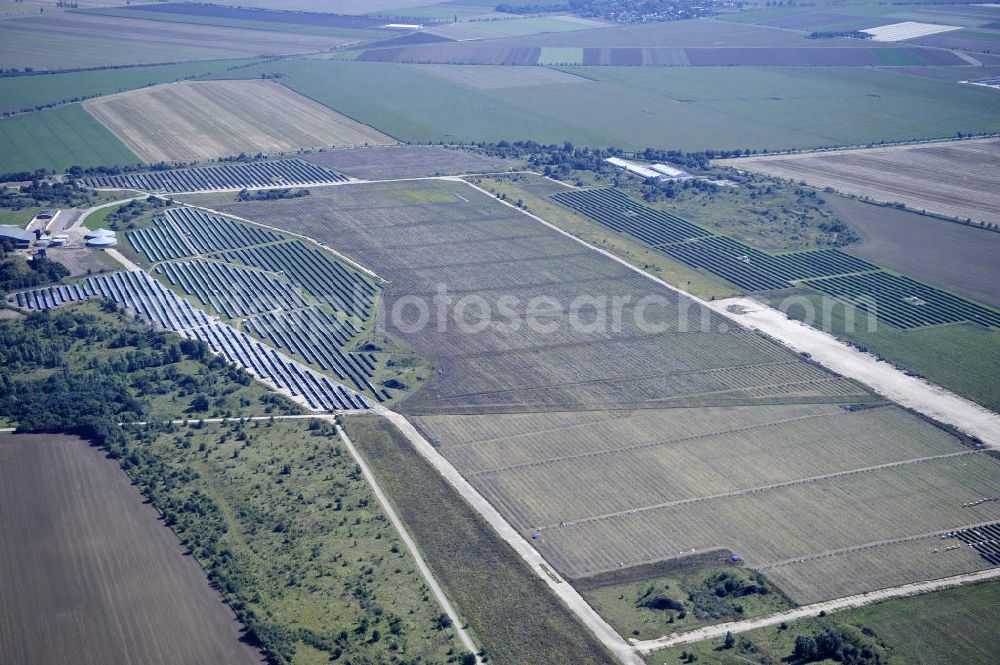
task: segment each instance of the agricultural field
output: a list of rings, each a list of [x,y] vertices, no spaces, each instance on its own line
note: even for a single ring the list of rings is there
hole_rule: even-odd
[[[396,33],[381,28],[387,21],[375,17],[265,10],[240,7],[187,3],[153,3],[133,5],[121,8],[100,8],[85,10],[89,13],[117,17],[268,31],[280,31],[340,38],[359,41],[383,38]]]
[[[470,182],[494,195],[509,201],[520,202],[523,209],[541,217],[558,228],[622,259],[634,266],[671,284],[679,285],[687,292],[704,299],[718,299],[732,296],[738,291],[734,285],[708,272],[695,269],[662,253],[643,242],[599,224],[583,214],[556,202],[553,196],[569,189],[569,185],[534,175],[514,174],[494,177],[470,177]]]
[[[577,64],[589,66],[795,67],[920,66],[968,66],[967,61],[950,52],[910,46],[865,48],[831,46],[827,47],[649,47],[645,48],[623,47],[581,47],[582,53]],[[561,60],[548,50],[555,47],[530,48],[517,46],[507,47],[489,41],[473,45],[462,43],[436,43],[366,50],[358,57],[361,61],[411,63],[451,63],[461,65],[537,65]]]
[[[208,61],[64,73],[0,78],[0,115],[96,96],[112,94],[156,84],[223,73],[231,68],[254,63],[254,59]]]
[[[947,24],[968,27],[981,26],[997,19],[995,9],[985,5],[935,2],[931,1],[881,5],[875,4],[832,2],[821,2],[813,5],[800,7],[792,6],[754,9],[726,14],[724,19],[764,27],[770,27],[801,31],[806,33],[816,31],[852,31],[908,21]]]
[[[111,66],[254,57],[266,54],[308,53],[326,50],[353,41],[349,38],[297,34],[293,33],[172,23],[71,12],[63,12],[31,17],[5,19],[0,25],[0,41],[5,47],[0,58],[0,68],[32,69],[36,71],[104,67]]]
[[[986,139],[831,152],[743,158],[718,162],[732,167],[803,182],[819,188],[829,187],[844,193],[886,203],[902,203],[912,210],[925,211],[963,220],[968,219],[1000,227],[1000,205],[996,201],[995,186],[1000,177],[1000,139]]]
[[[100,98],[84,102],[83,107],[147,163],[199,161],[240,154],[288,152],[303,148],[336,147],[359,145],[381,145],[395,143],[390,137],[343,116],[272,81],[206,81],[169,84]]]
[[[413,330],[388,316],[387,328],[432,360],[436,372],[423,389],[400,404],[437,448],[526,536],[536,534],[535,545],[564,574],[575,579],[721,547],[739,553],[752,569],[762,569],[798,603],[836,596],[840,588],[877,589],[883,581],[916,580],[989,565],[977,557],[927,558],[936,533],[997,518],[995,504],[963,509],[962,504],[997,491],[996,460],[971,449],[954,436],[747,332],[665,332],[637,337],[626,310],[624,331],[588,333],[558,325],[542,334],[493,324],[472,333],[439,324]],[[517,295],[552,294],[559,304],[545,321],[563,320],[567,300],[581,293],[643,295],[650,288],[593,253],[576,251],[540,226],[455,182],[346,185],[300,200],[243,203],[222,207],[239,215],[317,237],[376,270],[391,283],[385,305],[389,313],[402,298],[430,297],[444,285],[450,294],[485,297],[488,309],[499,294]],[[844,559],[869,572],[849,583]],[[658,321],[677,317],[671,304]],[[405,243],[397,239],[400,226],[409,229]]]
[[[393,63],[319,60],[288,60],[235,72],[243,77],[273,71],[289,75],[283,82],[295,91],[394,137],[408,142],[532,140],[544,142],[643,149],[653,144],[681,150],[783,148],[867,143],[871,141],[953,136],[956,131],[979,132],[1000,130],[1000,112],[995,111],[993,90],[865,68],[711,68],[569,67],[564,71],[589,79],[591,83],[479,90],[421,72],[420,67]],[[394,100],[403,98],[416,101],[401,115]],[[840,109],[848,102],[856,112],[850,119]]]
[[[104,166],[125,166],[138,164],[140,160],[116,137],[77,104],[66,106],[0,120],[0,174],[39,170],[63,170],[73,166],[89,167]]]
[[[416,423],[450,461],[520,528],[538,534],[535,545],[565,573],[578,580],[623,567],[722,548],[740,554],[750,567],[761,570],[800,603],[872,589],[922,579],[921,575],[952,574],[989,565],[972,554],[927,560],[935,538],[920,538],[920,546],[906,550],[889,541],[950,529],[947,520],[985,521],[995,514],[995,507],[978,516],[959,506],[996,479],[996,459],[973,453],[953,437],[891,405],[848,411],[837,405],[790,405],[717,408],[468,416],[417,416]],[[942,507],[916,510],[902,533],[889,516],[865,518],[866,531],[838,525],[835,513],[867,495],[875,505],[882,505],[875,494],[898,491],[909,482],[940,499]],[[772,509],[785,515],[769,527],[729,527],[729,523],[772,519]],[[824,527],[804,530],[796,516],[801,509],[815,515],[808,522]],[[888,501],[923,505],[924,497],[907,494]],[[956,484],[942,480],[953,473],[966,478]],[[811,496],[830,500],[822,509]]]
[[[398,146],[394,147],[324,151],[301,156],[303,160],[347,174],[354,178],[374,180],[385,179],[505,171],[524,166],[521,162],[482,155],[469,151],[436,146]]]
[[[492,39],[517,36],[554,33],[592,28],[606,27],[601,21],[592,21],[577,19],[573,17],[552,16],[548,17],[522,18],[507,18],[496,20],[484,20],[445,24],[428,29],[428,33],[458,41]]]
[[[592,83],[590,79],[549,68],[484,66],[474,67],[463,65],[421,65],[417,68],[422,73],[437,77],[449,82],[479,90],[501,90],[513,88],[566,85],[581,85]]]
[[[81,438],[44,434],[0,435],[0,522],[5,526],[0,553],[4,592],[0,597],[0,661],[7,663],[48,663],[73,662],[90,664],[136,662],[165,665],[179,661],[247,665],[263,662],[259,651],[241,641],[241,624],[212,588],[198,564],[160,520],[160,516],[113,461]]]

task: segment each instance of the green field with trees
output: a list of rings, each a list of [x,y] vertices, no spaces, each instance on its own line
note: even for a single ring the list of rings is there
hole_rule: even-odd
[[[1000,583],[994,580],[908,598],[895,599],[869,606],[759,629],[736,635],[656,652],[646,658],[650,665],[668,665],[697,662],[703,665],[768,664],[848,663],[861,665],[992,665],[1000,648],[1000,616],[994,611],[1000,599]]]
[[[105,305],[90,303],[0,321],[0,413],[21,432],[70,432],[93,440],[118,461],[204,568],[209,578],[247,628],[247,640],[264,651],[269,663],[316,663],[345,658],[344,662],[465,663],[449,624],[347,450],[339,444],[331,423],[318,420],[272,420],[265,417],[300,413],[299,407],[253,381],[249,375],[209,353],[204,343],[157,331]],[[204,424],[201,417],[264,416],[262,420]],[[168,417],[191,424],[169,424]]]
[[[590,604],[624,637],[639,639],[654,639],[673,632],[683,632],[714,623],[740,620],[788,609],[794,605],[761,574],[740,567],[730,566],[688,570],[641,580],[607,584],[594,587],[581,586],[581,592]]]

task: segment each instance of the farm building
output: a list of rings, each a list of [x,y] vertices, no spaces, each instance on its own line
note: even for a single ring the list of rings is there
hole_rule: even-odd
[[[51,220],[58,214],[58,210],[50,209],[44,209],[40,211],[34,218],[40,220]]]
[[[89,247],[96,247],[100,248],[113,247],[117,245],[117,241],[115,232],[105,229],[98,229],[85,234],[86,245]]]
[[[663,164],[658,163],[650,166],[649,168],[654,171],[661,174],[664,178],[674,180],[682,180],[691,178],[692,176],[683,170]]]
[[[688,179],[692,177],[684,171],[667,165],[657,163],[649,166],[638,164],[616,157],[606,158],[605,161],[617,167],[644,178],[662,179],[669,180],[679,180]]]
[[[31,232],[16,226],[0,226],[0,242],[9,242],[19,249],[24,249],[29,247],[35,235]]]

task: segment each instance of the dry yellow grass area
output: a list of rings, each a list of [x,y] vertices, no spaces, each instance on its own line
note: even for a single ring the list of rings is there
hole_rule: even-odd
[[[373,128],[350,119],[273,81],[255,80],[189,81],[169,84],[93,99],[84,103],[84,107],[146,163],[198,161],[246,153],[278,153],[304,148],[338,147],[395,144],[395,140]]]

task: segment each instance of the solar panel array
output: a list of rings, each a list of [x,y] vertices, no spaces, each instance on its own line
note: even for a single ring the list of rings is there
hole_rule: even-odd
[[[375,374],[377,363],[375,356],[370,353],[348,353],[341,348],[355,338],[360,332],[347,320],[342,321],[328,314],[317,306],[305,309],[283,312],[271,312],[247,318],[244,323],[247,329],[261,339],[269,340],[274,346],[297,354],[309,363],[335,375],[340,380],[351,383],[360,391],[368,390],[375,395],[391,396],[373,386],[371,380]]]
[[[910,328],[968,321],[991,327],[1000,327],[1000,312],[908,278],[881,272],[812,280],[804,283],[810,287],[849,303],[874,312],[879,319],[901,328]]]
[[[9,299],[23,309],[44,310],[70,302],[99,297],[107,298],[159,326],[187,337],[203,340],[215,352],[278,388],[304,400],[315,411],[355,410],[371,408],[365,398],[336,382],[224,323],[212,319],[145,273],[123,271],[91,277],[79,284],[48,287],[15,294]]]
[[[612,188],[566,191],[552,195],[556,200],[608,227],[625,234],[631,235],[652,245],[658,245],[711,235],[710,232],[667,212],[638,203],[619,190]]]
[[[948,537],[957,539],[968,545],[978,553],[984,560],[993,565],[1000,565],[1000,522],[969,528],[948,534]]]
[[[227,263],[199,259],[161,263],[155,269],[154,274],[163,276],[170,284],[178,286],[185,294],[197,297],[203,305],[208,305],[229,319],[237,319],[251,314],[265,312],[277,309],[290,309],[304,307],[308,304],[298,291],[266,272],[243,268]]]
[[[218,254],[219,258],[229,261],[237,261],[245,265],[283,274],[320,302],[327,303],[349,315],[365,319],[378,294],[378,288],[371,279],[360,273],[347,268],[324,253],[313,249],[301,240],[295,239],[288,242],[245,248],[240,248]]]
[[[345,350],[361,331],[355,325],[368,319],[380,291],[374,280],[303,241],[274,230],[188,207],[170,208],[149,226],[128,233],[133,247],[155,264],[152,274],[227,319],[242,322],[244,330],[281,348],[381,401],[392,398],[387,389],[373,385],[378,359],[371,353]]]
[[[347,181],[347,177],[329,169],[298,159],[282,159],[268,162],[232,163],[223,165],[89,177],[80,179],[80,183],[86,187],[112,189],[134,189],[153,192],[176,193],[206,191],[237,190],[247,188],[269,188],[326,184]]]
[[[205,253],[279,241],[286,237],[281,234],[259,226],[241,223],[223,216],[215,215],[193,208],[181,207],[167,209],[162,217],[154,218],[149,226],[127,232],[126,237],[135,249],[153,262],[169,260]]]
[[[616,188],[563,191],[553,195],[554,199],[614,230],[634,237],[652,246],[659,251],[690,266],[707,270],[747,290],[758,291],[788,288],[793,280],[877,270],[877,266],[834,249],[778,254],[768,254],[731,238],[714,234],[674,215],[635,201]]]
[[[972,322],[991,327],[1000,327],[1000,312],[908,278],[889,274],[878,266],[836,249],[827,249],[775,254],[766,253],[732,238],[715,234],[667,213],[635,201],[615,188],[565,191],[555,194],[552,198],[614,230],[634,237],[652,246],[655,250],[695,268],[704,269],[748,291],[765,291],[787,289],[796,282],[851,304],[865,308],[879,319],[895,326],[905,328],[961,322]]]

